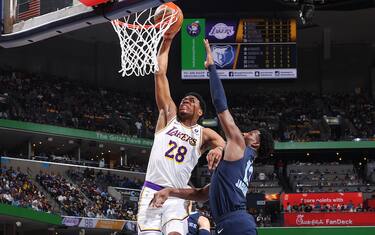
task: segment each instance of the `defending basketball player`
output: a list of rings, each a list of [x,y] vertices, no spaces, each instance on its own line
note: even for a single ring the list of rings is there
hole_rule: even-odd
[[[158,208],[169,201],[168,197],[180,197],[188,200],[205,201],[209,199],[210,205],[211,213],[216,224],[216,231],[218,235],[256,235],[256,225],[252,216],[247,213],[246,208],[246,196],[253,171],[253,162],[256,157],[267,157],[272,150],[274,145],[272,137],[267,131],[260,129],[242,133],[235,123],[231,114],[228,109],[225,93],[221,82],[217,74],[208,40],[204,40],[207,54],[205,65],[210,72],[210,88],[212,100],[227,140],[224,153],[224,157],[213,174],[211,180],[211,184],[199,189],[165,189],[157,193],[151,203],[151,206]]]
[[[195,204],[191,201],[186,201],[189,202],[188,210],[189,214],[188,221],[188,233],[185,235],[210,235],[210,222],[207,217],[206,217],[198,210],[197,209]]]
[[[183,188],[188,187],[188,183],[193,169],[197,163],[200,156],[206,149],[211,148],[207,156],[209,169],[215,169],[222,155],[222,152],[225,142],[217,133],[210,129],[201,126],[197,124],[199,119],[203,116],[205,109],[205,104],[201,96],[196,93],[188,93],[181,101],[178,107],[175,104],[171,97],[167,76],[168,56],[173,38],[177,31],[173,34],[168,34],[163,40],[159,49],[158,60],[159,69],[155,76],[155,94],[159,115],[157,123],[153,146],[151,152],[147,170],[145,183],[139,201],[139,211],[137,219],[138,225],[138,234],[146,234],[185,235],[187,232],[187,222],[186,220],[188,216],[184,200],[179,198],[172,198],[161,208],[150,208],[149,204],[153,197],[154,193],[164,188]]]

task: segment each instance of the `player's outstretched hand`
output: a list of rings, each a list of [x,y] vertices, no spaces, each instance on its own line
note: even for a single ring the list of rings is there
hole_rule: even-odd
[[[204,39],[204,41],[206,52],[206,60],[204,64],[206,69],[211,65],[215,64],[214,63],[214,62],[211,50],[209,43],[210,42],[206,39]]]
[[[218,165],[222,158],[222,154],[223,150],[221,147],[217,147],[215,148],[210,150],[207,155],[208,167],[209,170],[212,171],[216,169]]]
[[[162,207],[162,206],[167,199],[168,199],[170,192],[171,191],[167,188],[165,188],[155,193],[154,196],[149,205],[151,207],[158,208]]]

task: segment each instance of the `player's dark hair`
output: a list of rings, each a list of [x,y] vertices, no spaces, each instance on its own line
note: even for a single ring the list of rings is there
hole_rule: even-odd
[[[201,109],[202,110],[202,114],[198,120],[199,121],[201,121],[203,118],[206,112],[206,104],[204,100],[201,95],[195,92],[189,92],[183,96],[183,98],[189,96],[193,96],[197,98],[199,100]]]
[[[260,133],[260,146],[258,152],[258,157],[261,158],[269,157],[270,155],[274,150],[274,140],[271,133],[267,130],[263,128],[259,128],[261,129],[258,129]]]

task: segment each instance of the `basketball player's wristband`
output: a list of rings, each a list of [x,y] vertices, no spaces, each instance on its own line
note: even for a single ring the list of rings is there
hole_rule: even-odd
[[[199,235],[210,235],[211,234],[210,231],[209,231],[205,229],[199,229]]]
[[[221,113],[228,109],[226,95],[220,79],[218,76],[215,65],[210,65],[208,66],[210,81],[210,89],[212,101],[217,113]]]
[[[220,146],[215,147],[218,148],[222,151],[224,150],[224,148]]]

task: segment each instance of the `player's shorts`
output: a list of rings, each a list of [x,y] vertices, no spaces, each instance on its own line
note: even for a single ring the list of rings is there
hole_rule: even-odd
[[[141,192],[138,204],[138,213],[137,217],[138,229],[138,234],[149,231],[162,232],[163,234],[167,234],[171,232],[178,232],[183,235],[187,233],[188,230],[187,225],[187,219],[188,215],[187,210],[185,203],[185,200],[177,198],[168,198],[161,208],[153,208],[149,206],[151,200],[153,199],[154,193],[164,188],[160,186],[147,181],[146,181]]]
[[[234,211],[227,214],[221,217],[218,221],[216,227],[216,235],[257,235],[256,224],[252,215],[250,215],[247,211],[243,210],[237,210],[239,211]]]

